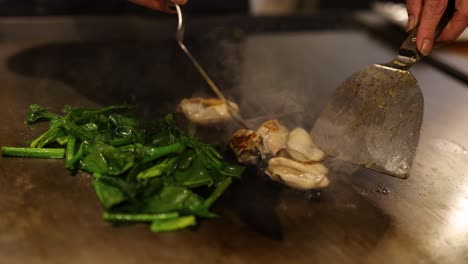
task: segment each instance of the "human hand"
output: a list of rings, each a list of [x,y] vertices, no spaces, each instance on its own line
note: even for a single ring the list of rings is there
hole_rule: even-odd
[[[408,13],[408,19],[407,30],[409,31],[419,25],[416,39],[418,49],[423,55],[427,56],[433,48],[435,41],[440,42],[451,42],[457,39],[460,34],[468,27],[468,0],[455,0],[455,12],[452,18],[442,32],[437,40],[434,39],[435,32],[438,24],[446,9],[449,0],[406,0],[406,2]]]
[[[174,10],[173,10],[167,5],[168,1],[166,0],[128,0],[130,1],[137,4],[153,9],[168,13],[174,13]],[[186,0],[171,0],[174,4],[183,5],[188,1]]]

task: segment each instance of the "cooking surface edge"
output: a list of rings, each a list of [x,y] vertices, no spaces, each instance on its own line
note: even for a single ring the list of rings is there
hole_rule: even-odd
[[[145,224],[115,228],[101,220],[101,209],[86,175],[69,176],[61,161],[15,159],[0,157],[0,207],[4,213],[0,220],[0,258],[7,263],[97,263],[105,261],[116,263],[152,263],[156,260],[190,264],[200,259],[207,263],[295,262],[300,263],[465,263],[468,259],[468,153],[468,123],[462,121],[468,109],[468,91],[467,86],[422,63],[412,70],[422,89],[425,101],[425,112],[420,143],[411,177],[405,181],[388,177],[335,160],[329,160],[331,186],[320,194],[305,194],[281,187],[262,176],[249,173],[229,191],[214,209],[222,215],[219,219],[203,221],[197,229],[165,234],[151,234]],[[146,40],[150,26],[144,23],[134,37],[110,41],[83,29],[65,41],[21,38],[0,43],[0,102],[4,109],[0,113],[0,145],[19,146],[42,131],[43,127],[25,127],[24,118],[29,104],[35,102],[59,111],[63,105],[94,106],[127,100],[142,104],[141,114],[145,119],[168,112],[181,97],[210,93],[168,34]],[[231,25],[225,29],[219,27],[188,40],[201,60],[233,98],[237,99],[248,117],[258,121],[272,116],[279,117],[291,126],[300,124],[310,128],[327,99],[344,78],[368,64],[390,60],[395,52],[358,29],[325,31],[309,29],[294,33],[246,33]],[[220,40],[206,45],[206,40]]]

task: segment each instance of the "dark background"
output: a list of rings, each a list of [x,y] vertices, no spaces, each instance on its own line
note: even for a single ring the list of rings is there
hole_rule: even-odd
[[[135,13],[153,15],[163,15],[151,11],[124,0],[0,0],[0,16],[36,16],[59,15],[109,15]],[[226,13],[244,13],[248,12],[248,0],[189,0],[185,9],[193,14],[199,14],[204,15]],[[318,9],[364,9],[369,7],[373,0],[318,0]],[[392,2],[404,2],[404,0],[395,0]]]

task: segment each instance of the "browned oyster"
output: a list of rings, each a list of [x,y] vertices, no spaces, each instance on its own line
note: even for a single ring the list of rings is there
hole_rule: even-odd
[[[256,131],[243,129],[236,132],[232,137],[230,145],[240,163],[256,165],[261,159],[267,162],[267,167],[265,172],[271,179],[282,183],[293,188],[303,190],[320,189],[328,186],[329,182],[327,177],[328,171],[326,167],[318,162],[325,158],[325,153],[314,144],[309,134],[303,128],[297,128],[291,131],[276,120],[270,120],[263,123]]]
[[[325,153],[314,144],[311,137],[309,133],[308,133],[302,128],[296,128],[289,133],[286,145],[287,145],[287,152],[294,160],[302,162],[319,161],[323,160],[325,157]]]
[[[307,164],[281,157],[269,159],[266,174],[269,175],[271,179],[282,183],[290,187],[303,190],[320,189],[328,186],[329,182],[327,177],[328,169],[320,163],[313,163]]]
[[[269,155],[269,154],[275,156],[280,149],[286,148],[286,144],[288,136],[289,131],[286,127],[280,124],[278,120],[268,120],[261,125],[257,130],[257,134],[262,137],[262,142],[263,146],[262,151],[262,156]]]
[[[183,99],[178,106],[178,110],[184,113],[185,116],[192,122],[197,124],[206,125],[212,125],[218,123],[222,123],[233,119],[226,104],[221,99],[215,98],[190,98],[188,99]],[[236,112],[240,111],[238,105],[232,102],[228,101],[228,102]]]
[[[253,165],[257,163],[258,161],[261,147],[261,143],[262,139],[255,131],[246,129],[241,129],[234,133],[232,137],[231,136],[230,146],[237,158],[240,163]]]

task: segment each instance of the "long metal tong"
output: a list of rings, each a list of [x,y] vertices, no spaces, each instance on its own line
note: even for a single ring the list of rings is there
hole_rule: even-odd
[[[203,68],[193,56],[187,48],[184,43],[184,22],[181,8],[178,4],[174,4],[178,17],[178,25],[176,35],[177,42],[180,47],[188,57],[194,66],[202,76],[219,99],[221,99],[226,105],[229,112],[236,122],[244,128],[248,128],[247,124],[244,120],[228,101],[220,90],[212,80]]]

